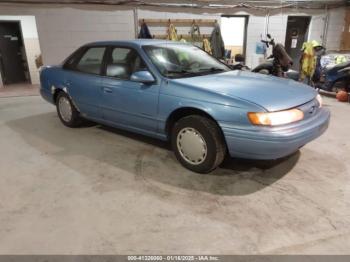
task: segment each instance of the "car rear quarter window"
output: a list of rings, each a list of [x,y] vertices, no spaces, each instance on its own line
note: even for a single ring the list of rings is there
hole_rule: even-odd
[[[92,47],[88,49],[87,49],[85,53],[83,54],[81,58],[77,64],[75,69],[81,72],[93,74],[100,74],[104,53],[106,49],[105,47]]]

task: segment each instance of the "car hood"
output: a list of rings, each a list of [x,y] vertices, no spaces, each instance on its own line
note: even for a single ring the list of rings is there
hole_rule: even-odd
[[[188,78],[183,78],[172,80],[176,83],[208,91],[209,92],[240,99],[248,101],[263,107],[269,111],[277,111],[292,108],[306,103],[315,98],[317,92],[312,88],[304,84],[302,84],[293,80],[266,75],[242,71],[230,71],[228,72]]]

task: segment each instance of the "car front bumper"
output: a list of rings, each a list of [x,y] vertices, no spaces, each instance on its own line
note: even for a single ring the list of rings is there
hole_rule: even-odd
[[[227,124],[219,123],[222,129],[225,137],[229,153],[233,157],[238,157],[252,159],[277,159],[291,154],[307,143],[318,137],[325,132],[328,127],[330,119],[330,111],[325,108],[321,108],[313,117],[289,125],[278,127],[268,127],[240,128]]]

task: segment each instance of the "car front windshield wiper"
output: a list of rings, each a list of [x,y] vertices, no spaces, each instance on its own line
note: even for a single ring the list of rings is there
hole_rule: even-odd
[[[220,68],[212,67],[210,68],[204,68],[200,69],[197,71],[191,71],[183,69],[181,70],[170,70],[166,71],[167,76],[169,77],[169,74],[176,74],[181,76],[179,77],[187,77],[204,75],[212,73],[223,72],[227,70]]]
[[[170,73],[171,74],[175,74],[180,75],[184,77],[189,76],[197,76],[201,73],[197,72],[195,72],[182,69],[183,70],[167,70],[166,73],[168,77]]]
[[[227,70],[220,68],[212,67],[210,68],[201,68],[199,71],[202,73],[212,73],[223,72]]]

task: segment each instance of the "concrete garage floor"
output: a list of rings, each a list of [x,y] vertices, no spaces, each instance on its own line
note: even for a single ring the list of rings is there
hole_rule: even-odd
[[[76,129],[70,129],[63,126],[56,115],[55,108],[37,97],[0,98],[0,254],[214,254],[348,254],[350,249],[350,146],[349,142],[350,122],[350,105],[339,103],[330,98],[325,98],[325,103],[331,108],[332,118],[330,129],[323,136],[282,161],[264,162],[229,160],[219,169],[208,175],[191,173],[180,166],[166,144],[144,137],[100,126],[92,126]]]

